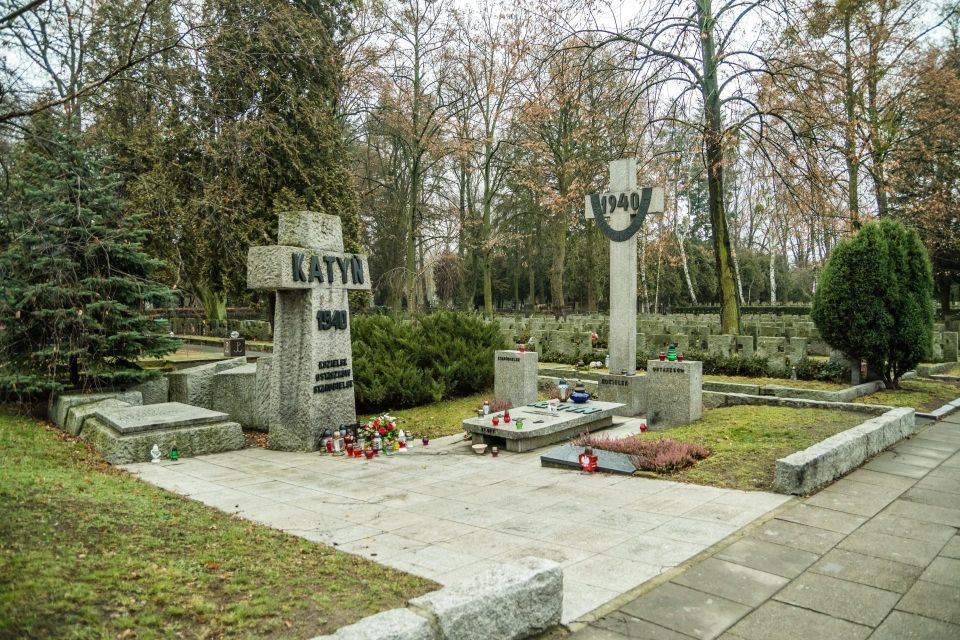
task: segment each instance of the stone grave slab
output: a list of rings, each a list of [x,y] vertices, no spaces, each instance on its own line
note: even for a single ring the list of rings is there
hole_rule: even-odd
[[[154,405],[103,408],[96,414],[104,423],[123,434],[155,430],[159,428],[173,428],[223,422],[230,418],[227,414],[176,402],[171,402]]]
[[[584,447],[567,444],[551,450],[540,457],[541,466],[568,469],[580,469],[579,456],[584,451]],[[635,472],[636,468],[626,454],[596,449],[592,451],[597,457],[597,471],[602,472],[631,475]]]
[[[80,431],[81,438],[91,442],[103,455],[106,461],[113,464],[125,464],[150,461],[150,450],[154,444],[158,445],[163,455],[167,456],[172,448],[177,448],[180,455],[185,457],[236,450],[244,446],[243,434],[239,423],[231,422],[226,414],[179,403],[162,403],[153,405],[107,408],[97,412],[84,421]]]
[[[533,403],[510,410],[512,421],[506,425],[502,420],[496,427],[492,423],[492,416],[464,420],[462,424],[464,430],[472,434],[473,442],[505,447],[507,451],[524,452],[566,440],[585,431],[593,431],[611,426],[614,414],[623,408],[625,404],[590,400],[585,404],[561,403],[557,415],[551,415],[547,401]],[[518,419],[523,421],[523,430],[517,430],[515,424]]]

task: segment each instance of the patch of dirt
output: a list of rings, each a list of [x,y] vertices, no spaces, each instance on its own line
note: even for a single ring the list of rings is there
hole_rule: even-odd
[[[267,448],[269,437],[268,433],[259,431],[248,430],[244,430],[244,448]]]

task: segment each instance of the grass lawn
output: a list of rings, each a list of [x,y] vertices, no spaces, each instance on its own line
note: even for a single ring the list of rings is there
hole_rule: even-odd
[[[920,411],[929,411],[937,408],[955,399],[960,396],[960,387],[953,383],[923,379],[909,379],[900,381],[901,390],[885,390],[853,400],[859,403],[888,405],[898,407],[912,407]]]
[[[379,611],[403,605],[405,600],[438,587],[431,582],[219,512],[194,501],[162,491],[106,464],[87,446],[33,420],[0,413],[0,600],[0,638],[223,638],[310,638]]]
[[[777,385],[791,388],[834,391],[842,389],[849,385],[840,384],[829,382],[805,380],[795,380],[780,378],[774,378],[762,377],[756,378],[740,376],[714,375],[703,375],[705,381],[758,385]]]
[[[476,410],[485,401],[493,398],[493,390],[484,392],[464,397],[441,401],[413,408],[389,410],[381,412],[397,417],[399,428],[420,437],[426,436],[433,438],[463,433],[462,420],[476,416]],[[358,420],[365,421],[375,416],[359,411]]]
[[[768,490],[772,487],[776,459],[806,448],[830,436],[860,424],[869,418],[866,414],[820,409],[794,409],[781,407],[745,405],[708,410],[701,419],[688,425],[645,435],[651,438],[672,438],[679,441],[694,443],[708,447],[713,455],[690,467],[672,474],[642,474],[659,478],[729,488],[748,490]]]

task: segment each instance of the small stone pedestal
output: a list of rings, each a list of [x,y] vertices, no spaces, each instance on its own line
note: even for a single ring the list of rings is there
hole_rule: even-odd
[[[646,382],[647,388],[647,412],[650,428],[654,430],[659,430],[684,425],[699,419],[702,415],[702,362],[696,361],[673,362],[656,360],[648,360]]]
[[[515,350],[497,350],[495,354],[495,400],[509,402],[515,407],[520,407],[537,401],[538,357],[537,352],[522,352]]]
[[[623,375],[603,374],[599,376],[597,398],[602,401],[620,403],[624,404],[623,415],[628,416],[634,416],[643,414],[647,412],[646,376],[636,375]]]
[[[231,357],[245,356],[245,339],[241,338],[224,338],[224,356]]]

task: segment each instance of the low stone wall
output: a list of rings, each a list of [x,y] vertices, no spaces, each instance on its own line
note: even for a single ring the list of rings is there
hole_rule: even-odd
[[[872,415],[880,415],[894,408],[886,405],[875,405],[844,402],[832,402],[808,399],[721,392],[703,391],[703,400],[705,408],[715,408],[742,405],[759,405],[778,406],[794,408],[813,408],[852,411]]]
[[[911,408],[895,408],[888,411],[853,428],[830,437],[802,451],[797,452],[777,461],[775,472],[774,489],[779,493],[805,495],[856,468],[867,459],[902,439],[913,434],[915,429],[915,411]]]
[[[940,374],[956,366],[957,362],[940,362],[942,363],[926,364],[921,364],[916,367],[916,372],[919,377],[930,377],[935,374]]]
[[[86,394],[80,393],[56,395],[51,395],[48,407],[48,418],[59,427],[64,428],[69,410],[74,407],[102,400],[112,399],[133,405],[142,405],[142,394],[137,391],[110,391],[100,393]]]
[[[556,562],[539,558],[527,557],[514,564],[497,567],[480,572],[474,576],[410,601],[407,608],[382,612],[340,629],[332,635],[318,637],[314,639],[361,640],[517,640],[533,636],[559,624],[561,618],[563,589],[561,568]]]
[[[879,381],[870,382],[834,391],[798,388],[785,385],[756,385],[733,383],[704,381],[703,385],[704,391],[713,391],[725,393],[738,393],[751,395],[772,396],[782,398],[793,398],[843,403],[884,389],[885,385]]]

